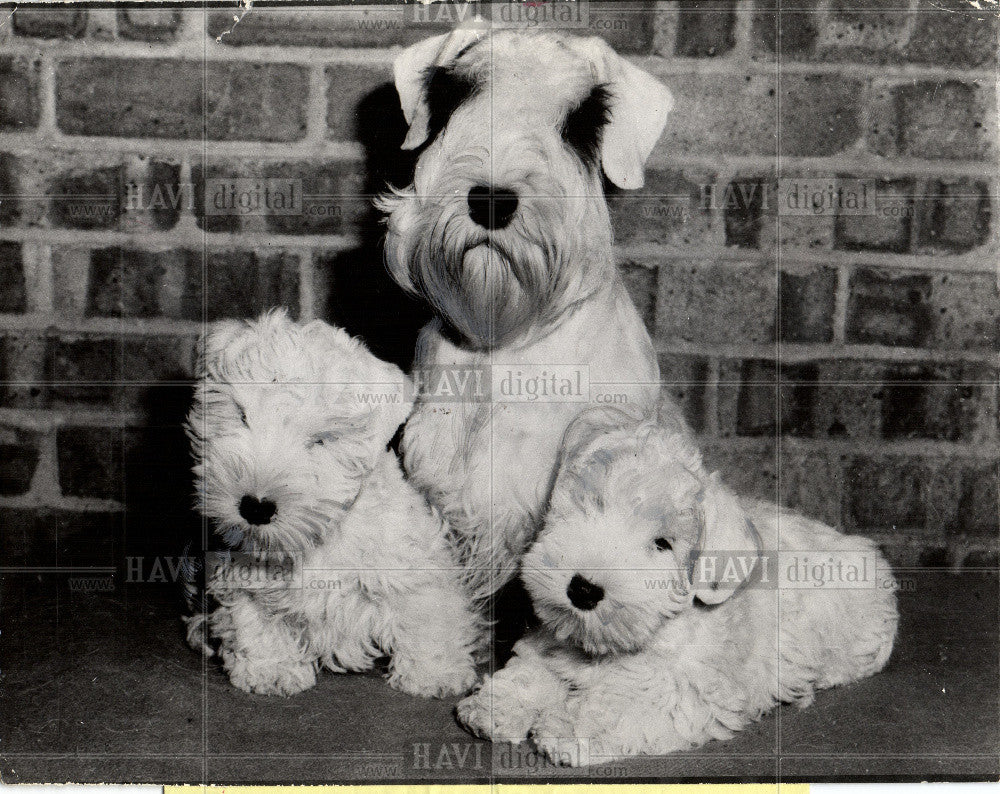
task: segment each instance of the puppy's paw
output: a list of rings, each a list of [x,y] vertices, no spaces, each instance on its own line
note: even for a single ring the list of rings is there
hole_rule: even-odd
[[[578,736],[570,715],[562,712],[549,712],[539,716],[530,729],[530,737],[532,742],[543,755],[552,763],[559,766],[576,767],[590,765],[590,742],[586,739]]]
[[[394,659],[388,682],[391,687],[408,694],[424,697],[439,698],[463,694],[467,692],[475,685],[477,678],[475,666],[470,655],[462,664],[450,666]]]
[[[253,663],[243,660],[226,665],[231,683],[243,691],[255,694],[288,696],[297,694],[316,685],[316,672],[313,665],[299,662],[287,662],[283,664],[271,664]]]
[[[456,718],[461,725],[476,736],[494,741],[509,741],[517,744],[527,736],[536,712],[533,708],[520,702],[496,696],[491,686],[491,678],[487,677],[482,687],[475,693],[461,700],[456,708]]]

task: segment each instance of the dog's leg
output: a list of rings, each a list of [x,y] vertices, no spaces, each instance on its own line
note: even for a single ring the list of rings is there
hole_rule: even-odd
[[[529,730],[532,742],[554,764],[569,766],[581,766],[603,763],[639,754],[663,754],[691,748],[713,738],[726,738],[732,734],[718,720],[716,711],[686,680],[666,674],[637,676],[636,670],[642,668],[613,664],[582,668],[578,687],[566,701],[539,714]]]
[[[467,692],[475,683],[477,676],[473,653],[479,635],[478,620],[467,607],[466,600],[457,582],[450,588],[436,579],[416,583],[397,599],[391,610],[388,629],[391,652],[389,685],[406,693],[427,697],[443,697]]]
[[[233,685],[244,691],[259,694],[292,695],[312,687],[316,681],[316,665],[303,649],[298,638],[290,626],[261,609],[248,594],[238,593],[209,616],[211,634],[220,640],[219,655]]]
[[[557,676],[546,662],[545,651],[549,644],[535,633],[518,642],[514,648],[514,655],[504,668],[491,676],[486,676],[480,688],[457,705],[456,714],[459,723],[475,735],[495,741],[519,742],[527,736],[533,723],[543,711],[560,709],[569,695],[568,684]]]

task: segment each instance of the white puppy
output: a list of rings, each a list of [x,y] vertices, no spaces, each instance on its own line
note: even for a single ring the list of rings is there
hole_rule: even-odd
[[[568,379],[589,382],[591,390],[627,393],[629,404],[652,408],[659,396],[659,370],[653,346],[617,271],[601,174],[621,188],[641,188],[645,161],[663,130],[673,98],[662,84],[615,53],[603,39],[509,31],[487,32],[473,24],[411,46],[394,63],[395,81],[409,129],[404,148],[420,150],[413,186],[383,197],[379,206],[389,213],[386,252],[391,275],[405,288],[424,297],[438,314],[419,339],[413,372],[421,378],[421,392],[403,438],[404,462],[411,479],[443,512],[460,543],[468,575],[478,600],[484,603],[516,573],[520,556],[536,534],[551,483],[559,442],[567,425],[583,407],[580,400],[552,399],[516,403],[449,391],[444,406],[435,387],[445,376],[453,383],[549,378],[555,366],[573,370]]]
[[[299,326],[279,310],[252,322],[220,321],[204,337],[195,402],[187,422],[194,453],[200,508],[232,553],[207,562],[208,596],[215,608],[189,618],[189,639],[196,648],[218,643],[221,660],[234,686],[250,692],[289,695],[313,686],[320,666],[337,672],[369,670],[377,657],[391,654],[389,685],[425,697],[466,692],[476,678],[472,650],[480,631],[460,582],[460,570],[449,548],[444,523],[407,482],[388,443],[410,409],[405,375],[396,367],[381,361],[343,331],[319,321]]]
[[[816,690],[860,679],[881,670],[890,656],[896,632],[895,582],[884,558],[867,538],[850,536],[769,503],[740,499],[706,471],[686,432],[605,409],[591,409],[567,430],[560,470],[543,531],[523,560],[521,573],[543,627],[517,643],[513,660],[457,706],[459,721],[475,733],[496,740],[520,741],[528,736],[553,762],[578,765],[631,755],[668,753],[729,737],[781,701],[809,705]]]

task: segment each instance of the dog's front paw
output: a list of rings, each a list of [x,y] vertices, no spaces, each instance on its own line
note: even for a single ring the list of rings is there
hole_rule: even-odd
[[[516,743],[527,737],[535,712],[533,708],[518,701],[497,696],[491,685],[493,680],[488,675],[482,687],[475,693],[461,700],[456,707],[456,718],[461,725],[475,735],[493,741],[509,741]]]
[[[316,670],[312,664],[297,662],[287,662],[283,664],[271,664],[255,663],[244,660],[228,660],[226,666],[232,684],[243,691],[256,694],[289,696],[302,692],[316,684]]]
[[[440,659],[424,658],[414,659],[398,653],[393,657],[388,681],[390,686],[405,693],[423,697],[439,698],[464,694],[474,686],[478,679],[476,668],[471,654],[465,654],[459,659],[451,662]]]
[[[530,737],[532,742],[543,755],[552,763],[559,766],[576,767],[590,765],[590,743],[587,738],[580,737],[569,714],[559,711],[540,714],[530,729]]]

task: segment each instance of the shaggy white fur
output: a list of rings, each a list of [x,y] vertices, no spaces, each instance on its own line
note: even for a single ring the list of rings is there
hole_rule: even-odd
[[[615,267],[610,223],[600,174],[626,189],[643,185],[643,165],[663,129],[673,99],[664,86],[617,55],[602,39],[499,31],[489,35],[474,25],[412,45],[394,62],[395,80],[410,131],[403,148],[421,148],[413,186],[382,197],[379,204],[389,214],[386,250],[390,272],[403,287],[425,297],[439,317],[424,329],[418,344],[415,371],[471,371],[572,366],[587,374],[590,382],[626,395],[630,404],[652,408],[658,397],[659,370],[652,344]],[[570,401],[521,404],[468,400],[442,405],[423,388],[403,439],[404,462],[411,479],[442,510],[459,542],[474,595],[483,604],[517,572],[518,559],[537,531],[563,430],[584,405]]]
[[[472,652],[483,630],[470,610],[443,521],[408,483],[387,444],[411,408],[405,375],[395,366],[378,360],[358,341],[319,320],[299,326],[278,310],[252,322],[217,322],[203,339],[196,398],[187,423],[194,453],[200,508],[233,552],[207,562],[208,596],[218,606],[188,619],[189,642],[198,649],[218,642],[220,658],[234,686],[249,692],[290,695],[314,685],[320,666],[338,672],[370,670],[376,658],[390,653],[389,685],[414,695],[441,696],[467,691],[476,679]]]
[[[495,740],[519,741],[528,736],[553,762],[577,766],[635,754],[662,754],[729,737],[781,701],[809,705],[816,690],[871,676],[888,662],[896,632],[895,582],[886,561],[869,539],[851,536],[771,504],[739,498],[706,471],[685,430],[604,408],[583,413],[567,431],[557,480],[543,531],[522,562],[522,576],[543,627],[517,643],[513,659],[457,707],[458,720],[474,733]],[[810,570],[805,582],[793,564]]]

